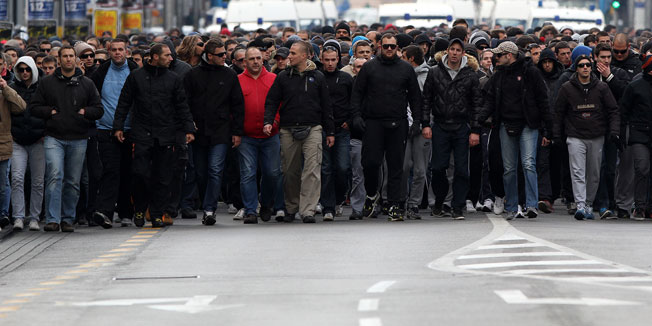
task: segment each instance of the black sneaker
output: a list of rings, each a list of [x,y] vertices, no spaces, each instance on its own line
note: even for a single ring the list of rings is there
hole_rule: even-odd
[[[74,226],[65,222],[61,222],[60,227],[61,225],[61,232],[74,232]]]
[[[375,198],[372,198],[368,196],[366,197],[365,202],[363,208],[362,215],[363,217],[372,218],[376,217],[376,213],[375,211],[377,203],[379,198],[379,194],[376,194]]]
[[[180,210],[180,212],[182,219],[196,219],[197,217],[197,215],[195,211],[194,211],[190,208],[184,208]]]
[[[145,216],[144,212],[135,212],[134,215],[133,220],[134,224],[138,227],[143,227],[145,223]]]
[[[204,212],[204,215],[202,220],[202,224],[205,225],[210,226],[215,224],[216,223],[216,219],[214,215],[214,212]]]
[[[533,219],[538,217],[538,213],[536,209],[537,208],[535,208],[529,207],[531,208],[527,208],[527,212],[525,214],[526,217],[530,219]]]
[[[157,217],[151,219],[152,228],[161,228],[165,227],[165,223],[163,221],[162,217]]]
[[[352,211],[352,213],[349,217],[349,220],[362,220],[363,218],[362,214],[361,213],[356,211]]]
[[[303,223],[316,223],[316,221],[314,217],[315,216],[304,216],[302,219]]]
[[[440,217],[442,213],[442,208],[435,205],[431,207],[431,211],[430,215],[434,217]]]
[[[617,215],[619,219],[628,219],[630,218],[630,214],[629,211],[622,209],[618,208],[617,211]]]
[[[283,218],[283,222],[288,223],[292,223],[295,219],[295,213],[289,214],[291,213],[286,213],[284,217]]]
[[[462,209],[453,209],[453,211],[452,216],[454,220],[464,220],[465,218]]]
[[[0,216],[0,228],[3,228],[10,224],[10,220],[8,216]]]
[[[388,220],[392,222],[404,221],[404,213],[402,209],[397,205],[392,205],[388,210]]]
[[[448,217],[452,217],[453,216],[452,212],[452,208],[451,207],[447,205],[443,205],[440,215],[440,217],[444,218]]]
[[[112,228],[112,222],[110,218],[104,214],[97,211],[93,213],[92,217],[95,223],[99,225],[103,228],[108,229]],[[63,229],[63,224],[62,227]]]
[[[389,203],[385,202],[383,202],[383,204],[381,206],[381,214],[384,215],[389,215],[389,211],[391,207],[390,207]]]
[[[258,217],[254,214],[247,214],[243,220],[244,224],[257,224],[258,222]],[[270,216],[271,218],[271,215]]]
[[[260,219],[264,222],[269,222],[271,219],[273,213],[272,209],[261,207],[260,212]]]
[[[575,215],[575,214],[577,211],[577,204],[574,202],[569,202],[567,205],[567,211],[569,215]]]
[[[406,215],[408,219],[419,220],[421,220],[421,216],[419,215],[419,211],[418,207],[411,207],[407,209],[407,213]]]

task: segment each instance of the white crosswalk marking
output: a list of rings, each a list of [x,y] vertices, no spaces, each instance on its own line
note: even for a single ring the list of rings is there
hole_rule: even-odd
[[[477,274],[492,274],[502,276],[515,276],[560,281],[565,281],[617,287],[623,287],[652,292],[652,273],[629,266],[609,261],[573,250],[524,233],[516,229],[503,219],[492,215],[488,215],[494,227],[491,233],[481,240],[446,255],[432,262],[428,266],[433,269],[452,272],[463,272]]]

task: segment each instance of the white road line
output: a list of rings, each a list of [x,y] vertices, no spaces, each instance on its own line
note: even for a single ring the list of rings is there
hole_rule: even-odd
[[[396,283],[396,281],[392,280],[388,280],[386,281],[381,281],[377,283],[370,287],[367,291],[367,293],[383,293],[390,287]]]
[[[359,326],[382,326],[382,323],[380,318],[363,318],[359,319]]]
[[[632,273],[625,269],[620,269],[612,268],[606,269],[607,268],[603,269],[529,269],[513,270],[502,272],[506,274],[521,275],[544,274],[553,273]]]
[[[360,299],[358,307],[358,311],[364,312],[373,311],[377,311],[378,309],[379,303],[379,299]]]
[[[641,302],[627,301],[598,298],[587,298],[583,297],[579,298],[529,298],[522,292],[519,290],[498,290],[494,293],[502,298],[507,304],[526,304],[549,305],[575,305],[598,306],[609,306],[632,305],[641,305]]]
[[[565,277],[561,279],[566,280],[576,281],[591,282],[616,282],[620,283],[633,282],[652,282],[652,277],[646,277],[628,276],[626,277]]]
[[[456,258],[460,260],[469,259],[476,259],[495,258],[499,258],[522,257],[537,257],[560,256],[573,256],[573,254],[564,252],[525,252],[521,253],[506,253],[484,254],[480,254],[464,255]]]
[[[516,235],[512,233],[508,233],[506,234],[501,236],[495,239],[495,241],[506,241],[523,240],[528,240],[520,236]]]
[[[480,250],[503,249],[527,248],[540,247],[545,247],[545,245],[538,243],[525,243],[521,244],[509,244],[489,245],[481,246],[476,249]]]
[[[570,265],[601,265],[604,263],[600,262],[591,260],[563,260],[559,261],[518,261],[510,262],[488,263],[479,264],[459,265],[457,267],[465,269],[481,269],[502,268],[506,267],[529,266],[547,266]]]

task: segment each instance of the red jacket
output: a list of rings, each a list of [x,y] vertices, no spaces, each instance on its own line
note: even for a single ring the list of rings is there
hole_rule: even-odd
[[[267,94],[277,76],[273,73],[269,72],[263,67],[258,79],[254,79],[247,70],[246,70],[238,76],[244,97],[245,107],[244,130],[244,134],[249,137],[256,138],[269,138],[263,132],[265,108],[265,102]],[[279,130],[279,115],[277,112],[273,126],[272,133],[270,137],[277,134]]]

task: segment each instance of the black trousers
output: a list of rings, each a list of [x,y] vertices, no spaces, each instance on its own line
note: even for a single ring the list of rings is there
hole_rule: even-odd
[[[387,163],[388,173],[388,181],[387,196],[388,202],[392,205],[400,205],[405,199],[405,192],[401,188],[401,182],[405,152],[406,142],[408,134],[408,123],[407,119],[395,121],[392,127],[391,122],[366,119],[366,130],[363,137],[362,156],[361,162],[365,179],[365,188],[368,196],[372,196],[379,192],[378,178],[384,157]]]
[[[117,205],[117,211],[120,218],[125,219],[130,219],[133,214],[133,205],[131,204],[132,186],[131,170],[132,160],[132,144],[127,141],[120,143],[112,134],[112,130],[98,130],[96,135],[98,153],[101,164],[101,170],[96,201],[96,210],[112,218]]]
[[[552,145],[545,146],[541,146],[542,140],[543,138],[540,132],[538,139],[537,148],[536,168],[537,170],[539,201],[544,201],[546,200],[553,204],[555,197],[553,197],[551,181],[550,166],[550,154]]]
[[[161,145],[155,140],[153,144],[134,143],[134,155],[132,164],[134,185],[133,189],[134,193],[135,210],[138,212],[145,212],[149,206],[151,218],[159,218],[163,215],[169,196],[169,188],[172,180],[176,156],[173,145]]]
[[[186,167],[189,159],[188,145],[184,144],[175,146],[175,161],[173,171],[173,175],[170,183],[169,196],[166,207],[164,211],[172,216],[175,216],[177,211],[178,210],[182,195],[182,191],[184,184],[184,179]]]

